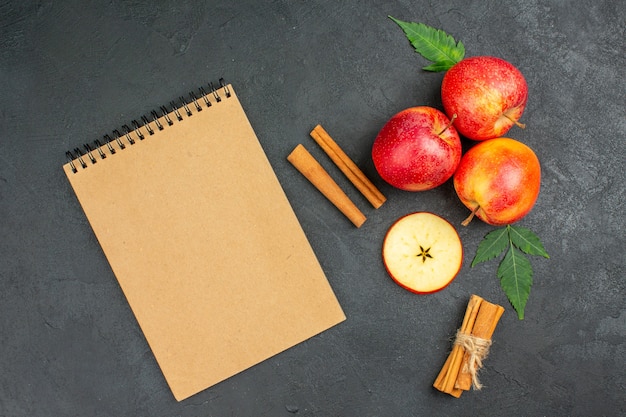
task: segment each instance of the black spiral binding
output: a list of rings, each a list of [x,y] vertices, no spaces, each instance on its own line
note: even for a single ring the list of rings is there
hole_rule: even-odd
[[[167,106],[160,106],[158,111],[154,110],[150,112],[150,116],[141,116],[141,121],[131,120],[132,129],[128,124],[122,125],[122,132],[116,129],[112,131],[112,136],[106,133],[102,140],[96,139],[91,144],[85,143],[82,148],[78,147],[65,153],[73,173],[78,173],[78,168],[85,169],[91,164],[96,164],[100,160],[106,159],[108,155],[114,155],[118,150],[122,150],[137,143],[152,135],[156,132],[174,124],[173,116],[177,121],[182,121],[186,117],[193,116],[192,107],[198,112],[203,110],[201,100],[207,108],[213,105],[209,97],[212,95],[215,102],[221,102],[222,98],[217,90],[223,88],[225,98],[231,97],[231,93],[223,78],[220,78],[218,87],[214,86],[212,82],[208,84],[208,91],[202,86],[198,89],[198,93],[190,92],[187,98],[180,96],[178,102],[171,101],[169,110]],[[147,137],[142,131],[143,127],[147,133]],[[117,143],[117,149],[112,144]],[[163,124],[160,119],[166,120]],[[155,128],[150,124],[154,124]]]

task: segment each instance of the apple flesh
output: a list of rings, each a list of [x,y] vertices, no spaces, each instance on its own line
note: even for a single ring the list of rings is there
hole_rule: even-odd
[[[415,212],[402,217],[393,224],[386,234],[383,244],[382,255],[385,266],[390,277],[400,286],[415,293],[423,294],[437,292],[449,285],[456,276],[461,268],[463,257],[463,250],[460,238],[455,228],[446,220],[432,213],[426,212]]]
[[[541,170],[539,161],[533,150],[525,144],[510,138],[497,138],[481,142],[468,150],[463,156],[453,179],[454,188],[461,202],[473,212],[462,224],[467,225],[474,215],[490,225],[499,226],[510,224],[519,220],[530,212],[536,201],[540,190]]]
[[[382,128],[375,139],[372,150],[372,158],[376,169],[379,174],[386,182],[395,187],[407,191],[425,191],[436,187],[442,184],[452,176],[457,167],[461,157],[462,149],[459,135],[448,117],[442,112],[434,108],[426,106],[418,106],[406,109],[394,115]]]
[[[475,140],[484,140],[503,136],[514,124],[523,127],[519,120],[526,106],[528,94],[528,87],[525,79],[521,72],[510,63],[500,58],[487,56],[479,56],[463,59],[448,70],[442,79],[441,93],[444,110],[448,116],[457,115],[454,125],[462,136]]]

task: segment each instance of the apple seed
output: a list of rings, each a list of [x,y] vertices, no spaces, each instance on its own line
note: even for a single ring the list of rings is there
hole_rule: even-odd
[[[418,254],[417,257],[420,257],[421,255],[423,263],[425,262],[426,258],[434,258],[430,255],[429,250],[430,252],[430,247],[429,247],[426,249],[424,249],[420,244],[420,249],[421,253]]]

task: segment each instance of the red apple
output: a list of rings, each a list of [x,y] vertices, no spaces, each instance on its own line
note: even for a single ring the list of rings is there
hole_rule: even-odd
[[[526,106],[528,91],[526,80],[520,71],[510,63],[500,58],[487,56],[480,56],[463,59],[448,70],[444,76],[441,89],[442,103],[447,116],[457,115],[454,125],[460,134],[472,140],[483,140],[500,137],[506,133],[515,124],[523,128],[524,125],[518,122]]]
[[[460,238],[455,228],[446,220],[432,213],[424,212],[416,212],[402,217],[391,226],[384,239],[382,253],[384,263],[388,273],[397,284],[410,291],[417,293],[431,293],[439,291],[449,285],[461,269],[463,258],[463,250]]]
[[[448,117],[442,112],[434,108],[425,106],[419,106],[406,109],[394,115],[383,127],[375,139],[372,150],[372,158],[376,169],[382,178],[393,186],[406,191],[422,191],[431,189],[442,184],[452,176],[460,160],[462,151],[459,135]]]
[[[490,225],[498,226],[510,224],[519,220],[529,213],[534,205],[539,194],[541,173],[539,160],[531,148],[521,142],[508,138],[497,138],[480,142],[469,150],[463,156],[453,179],[454,187],[458,196],[464,205],[473,212],[464,222],[464,226],[469,223],[474,215]]]

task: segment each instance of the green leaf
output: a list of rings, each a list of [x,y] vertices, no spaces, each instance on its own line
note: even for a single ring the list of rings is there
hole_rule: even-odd
[[[544,248],[542,243],[537,235],[529,229],[518,226],[508,225],[510,238],[513,244],[522,251],[527,254],[532,255],[542,256],[546,258],[550,257]]]
[[[434,63],[430,65],[423,67],[422,69],[426,71],[433,72],[440,72],[445,71],[452,67],[455,63],[451,61],[446,61],[444,62]]]
[[[500,280],[501,286],[514,309],[518,314],[520,320],[524,318],[524,309],[529,296],[532,283],[533,270],[530,262],[525,255],[536,255],[550,258],[538,236],[529,229],[518,226],[509,225],[489,232],[480,243],[471,266],[494,258],[506,251],[505,255],[498,267],[497,275]]]
[[[422,23],[408,22],[402,21],[389,16],[404,32],[407,38],[417,53],[433,64],[422,68],[425,70],[440,72],[448,69],[464,58],[465,52],[465,47],[461,41],[456,41],[452,36],[441,30],[426,25]]]
[[[476,254],[471,264],[472,268],[479,263],[492,259],[499,255],[509,247],[509,239],[507,231],[507,228],[499,228],[488,233],[479,244]]]
[[[532,278],[533,272],[530,262],[524,255],[515,245],[511,244],[505,256],[502,260],[497,271],[497,275],[500,279],[501,286],[505,293],[511,304],[517,312],[520,320],[524,319],[524,310],[530,293],[530,289],[532,285]]]

